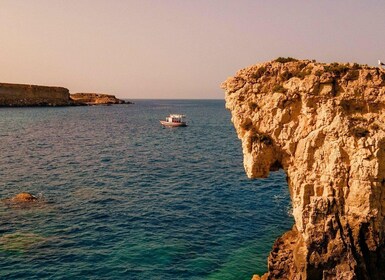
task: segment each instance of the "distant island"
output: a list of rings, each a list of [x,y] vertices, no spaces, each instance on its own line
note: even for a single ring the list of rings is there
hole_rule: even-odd
[[[71,94],[67,88],[61,87],[20,84],[4,83],[0,83],[0,107],[16,107],[39,106],[76,106],[99,105],[122,104],[132,104],[132,102],[122,100],[117,98],[113,95],[96,93],[79,93]]]
[[[73,94],[70,94],[70,96],[71,100],[77,104],[95,105],[106,104],[131,104],[132,102],[125,101],[117,98],[113,95],[108,94],[92,93],[77,93]]]

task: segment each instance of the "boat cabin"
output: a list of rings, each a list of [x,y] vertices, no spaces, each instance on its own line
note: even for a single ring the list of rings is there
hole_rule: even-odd
[[[179,126],[187,126],[185,118],[186,118],[186,116],[181,114],[169,114],[171,115],[167,116],[165,120],[161,120],[160,123],[164,126],[178,127]]]
[[[166,120],[167,122],[180,123],[184,123],[185,121],[185,115],[176,114],[172,114],[167,117],[166,116]]]

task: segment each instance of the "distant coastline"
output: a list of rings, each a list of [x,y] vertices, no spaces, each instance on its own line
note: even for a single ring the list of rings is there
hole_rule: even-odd
[[[97,93],[79,93],[71,94],[67,88],[61,87],[47,86],[7,83],[0,83],[0,107],[45,107],[68,106],[78,106],[101,105],[124,104],[132,104],[132,102],[127,101],[116,98],[114,95]]]

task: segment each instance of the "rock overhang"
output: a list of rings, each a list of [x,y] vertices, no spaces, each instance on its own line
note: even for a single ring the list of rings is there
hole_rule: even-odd
[[[226,107],[231,111],[232,119],[238,135],[242,142],[245,170],[249,178],[266,177],[271,170],[281,167],[286,171],[292,200],[296,234],[287,236],[295,236],[295,244],[301,246],[307,257],[307,262],[298,262],[293,256],[290,263],[295,266],[286,275],[301,275],[305,278],[320,273],[331,277],[353,279],[358,275],[383,275],[383,271],[370,261],[374,256],[383,252],[385,203],[383,194],[385,178],[385,111],[385,73],[382,69],[354,63],[346,64],[335,63],[327,64],[308,60],[278,59],[274,61],[258,64],[238,71],[235,76],[228,79],[221,86],[226,92]],[[270,274],[278,264],[272,259],[269,266]],[[351,262],[348,270],[345,262]],[[333,260],[340,258],[340,262]]]

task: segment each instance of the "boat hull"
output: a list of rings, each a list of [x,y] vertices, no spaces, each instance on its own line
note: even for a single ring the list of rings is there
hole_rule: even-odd
[[[169,127],[185,127],[188,125],[184,122],[179,122],[181,123],[173,122],[169,122],[160,120],[161,125]]]

